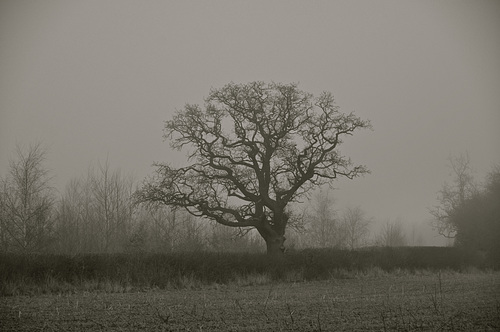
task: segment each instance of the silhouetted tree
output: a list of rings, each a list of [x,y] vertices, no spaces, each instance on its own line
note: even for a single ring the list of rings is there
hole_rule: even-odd
[[[186,167],[174,168],[166,164],[156,164],[156,175],[147,182],[136,195],[141,202],[159,202],[169,205],[184,208],[193,215],[208,218],[226,226],[256,228],[265,241],[268,253],[276,255],[284,249],[285,233],[290,217],[288,205],[317,186],[341,177],[353,178],[367,172],[365,166],[353,166],[351,160],[341,154],[339,150],[343,137],[353,134],[356,130],[370,127],[370,123],[350,114],[341,113],[331,94],[326,92],[315,98],[310,94],[299,90],[295,84],[266,84],[259,81],[247,84],[229,84],[220,89],[213,89],[207,98],[204,109],[197,105],[187,105],[165,124],[165,138],[171,139],[171,147],[178,149],[190,146],[189,159],[194,162]]]

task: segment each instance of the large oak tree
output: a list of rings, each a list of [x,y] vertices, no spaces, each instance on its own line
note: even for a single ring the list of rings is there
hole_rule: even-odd
[[[345,114],[335,105],[333,95],[327,92],[315,97],[309,93],[299,90],[296,84],[286,84],[254,82],[246,84],[229,84],[219,89],[212,89],[205,101],[204,107],[188,104],[165,124],[164,137],[170,140],[173,148],[179,149],[188,148],[190,165],[176,169],[164,163],[156,163],[156,172],[136,194],[141,202],[159,203],[184,208],[193,215],[207,218],[229,227],[255,228],[266,242],[268,254],[279,254],[284,250],[285,231],[290,218],[289,204],[315,187],[331,181],[339,177],[353,178],[368,172],[364,166],[354,166],[350,159],[341,154],[339,150],[343,137],[351,135],[359,129],[370,128],[370,121],[363,120],[351,113]]]

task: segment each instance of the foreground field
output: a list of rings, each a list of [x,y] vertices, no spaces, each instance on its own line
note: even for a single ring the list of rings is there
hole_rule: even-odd
[[[17,296],[0,298],[0,330],[5,331],[135,331],[139,330],[150,331],[330,331],[347,330],[407,331],[422,330],[477,331],[500,331],[500,272],[458,273],[450,272],[445,273],[383,274],[376,276],[358,276],[354,278],[295,283],[272,283],[263,285],[239,287],[235,285],[204,287],[200,289],[164,290],[130,293],[88,293],[61,295]]]

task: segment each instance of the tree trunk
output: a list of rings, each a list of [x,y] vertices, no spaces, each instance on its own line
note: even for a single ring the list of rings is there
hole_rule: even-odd
[[[288,217],[289,216],[282,212],[280,213],[276,213],[272,224],[263,215],[260,226],[256,227],[259,233],[265,241],[267,249],[267,253],[269,256],[282,257],[285,250],[284,243],[286,239],[284,235]]]
[[[281,256],[283,255],[285,248],[284,246],[285,236],[276,234],[275,236],[269,236],[265,239],[267,250],[267,254],[270,256],[275,256],[273,257]]]

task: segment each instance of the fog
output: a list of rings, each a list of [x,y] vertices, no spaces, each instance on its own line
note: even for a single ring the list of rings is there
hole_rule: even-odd
[[[430,245],[445,243],[429,227],[429,207],[435,205],[437,193],[450,174],[446,160],[451,156],[468,152],[477,180],[482,180],[494,164],[500,164],[500,3],[496,1],[143,1],[15,1],[0,2],[0,176],[5,176],[16,146],[40,142],[48,149],[46,164],[54,176],[53,183],[61,192],[70,179],[84,175],[89,166],[108,159],[111,166],[141,179],[153,171],[151,164],[155,161],[178,163],[184,154],[172,151],[162,137],[163,122],[186,103],[202,103],[211,88],[221,87],[229,82],[242,83],[253,81],[298,82],[301,89],[316,95],[325,90],[333,93],[341,109],[372,121],[373,131],[360,132],[347,139],[341,150],[356,163],[366,165],[371,171],[370,175],[350,181],[341,180],[333,184],[336,207],[359,206],[380,226],[387,220],[401,219],[408,231],[416,227],[425,237],[423,244]]]

